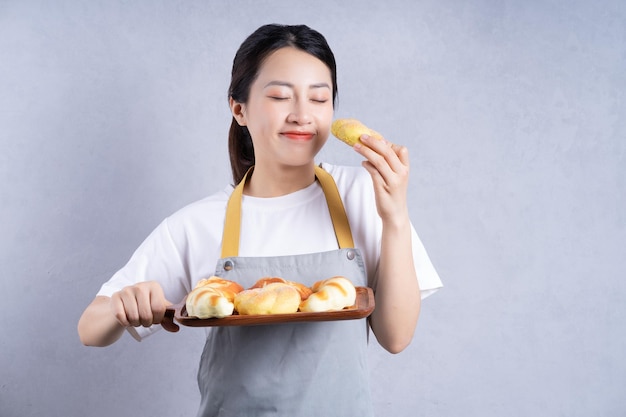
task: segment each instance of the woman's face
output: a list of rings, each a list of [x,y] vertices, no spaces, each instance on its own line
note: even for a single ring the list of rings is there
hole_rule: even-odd
[[[292,166],[300,166],[311,163],[316,155],[327,140],[333,115],[332,86],[330,70],[321,60],[303,51],[290,47],[284,47],[269,55],[261,67],[257,77],[252,85],[247,103],[231,102],[231,109],[239,124],[247,127],[252,138],[257,166],[265,163]]]

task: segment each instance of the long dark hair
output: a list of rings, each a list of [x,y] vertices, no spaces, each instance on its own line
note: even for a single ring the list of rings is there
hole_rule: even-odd
[[[250,89],[257,76],[261,66],[267,56],[278,49],[285,47],[293,47],[308,53],[324,62],[330,70],[333,90],[333,106],[337,96],[336,64],[334,56],[325,38],[318,32],[304,25],[285,25],[271,24],[262,26],[250,35],[241,45],[234,58],[231,75],[231,81],[228,94],[235,102],[244,103],[248,101]],[[229,133],[229,152],[233,179],[235,184],[239,183],[249,168],[254,165],[255,159],[252,141],[247,128],[240,126],[233,116]]]

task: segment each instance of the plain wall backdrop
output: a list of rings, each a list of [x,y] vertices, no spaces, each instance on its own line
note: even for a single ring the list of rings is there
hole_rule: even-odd
[[[82,347],[75,330],[78,318],[104,281],[126,262],[134,250],[161,220],[182,206],[223,188],[230,180],[226,141],[230,118],[226,96],[232,59],[243,38],[264,23],[304,23],[324,33],[337,56],[339,76],[337,117],[357,117],[411,150],[410,210],[412,219],[446,287],[425,301],[413,344],[399,355],[390,355],[371,342],[371,383],[378,416],[626,416],[626,4],[622,1],[306,1],[3,1],[0,8],[0,417],[61,416],[194,416],[199,400],[195,378],[204,332],[184,327],[179,334],[160,333],[138,344],[128,334],[110,348]],[[357,166],[360,157],[331,138],[318,159]]]

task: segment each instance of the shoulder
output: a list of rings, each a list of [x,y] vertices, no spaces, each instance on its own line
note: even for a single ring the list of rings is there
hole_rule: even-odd
[[[171,232],[179,231],[197,227],[199,225],[203,225],[207,226],[213,223],[221,228],[227,202],[234,187],[228,186],[222,190],[199,200],[193,202],[183,207],[169,216],[166,220],[167,225]]]
[[[348,217],[354,225],[362,224],[363,225],[367,224],[373,227],[379,223],[379,219],[377,211],[374,190],[371,175],[362,166],[342,166],[323,163],[322,168],[331,174],[334,179]]]
[[[233,189],[233,186],[228,186],[223,189],[199,200],[193,202],[183,207],[173,214],[172,216],[185,216],[199,212],[206,212],[206,210],[213,211],[218,211],[223,209]]]
[[[374,198],[372,178],[369,173],[361,166],[348,166],[334,165],[326,163],[320,164],[324,170],[331,174],[336,184],[340,194],[345,204],[346,200],[363,199],[368,200]]]
[[[345,189],[350,189],[354,187],[362,188],[360,187],[371,188],[372,186],[372,182],[370,174],[361,166],[350,166],[334,165],[327,163],[322,163],[321,165],[324,170],[331,174],[337,185],[340,191],[340,192]]]

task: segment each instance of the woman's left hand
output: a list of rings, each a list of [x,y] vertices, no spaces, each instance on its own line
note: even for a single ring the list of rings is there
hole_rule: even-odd
[[[364,145],[358,143],[354,145],[354,149],[367,159],[361,164],[371,174],[373,181],[377,207],[378,212],[383,222],[404,221],[408,215],[407,200],[407,194],[409,178],[409,153],[406,147],[390,143],[386,141],[364,135],[360,138]]]
[[[411,343],[419,315],[421,297],[413,259],[411,235],[411,226],[407,204],[407,195],[409,176],[409,153],[405,147],[374,138],[369,138],[364,135],[360,138],[363,144],[354,144],[354,149],[365,158],[363,165],[372,177],[377,209],[383,223],[378,271],[378,277],[373,286],[376,302],[376,309],[372,314],[370,322],[373,331],[380,344],[389,352],[398,353]]]

